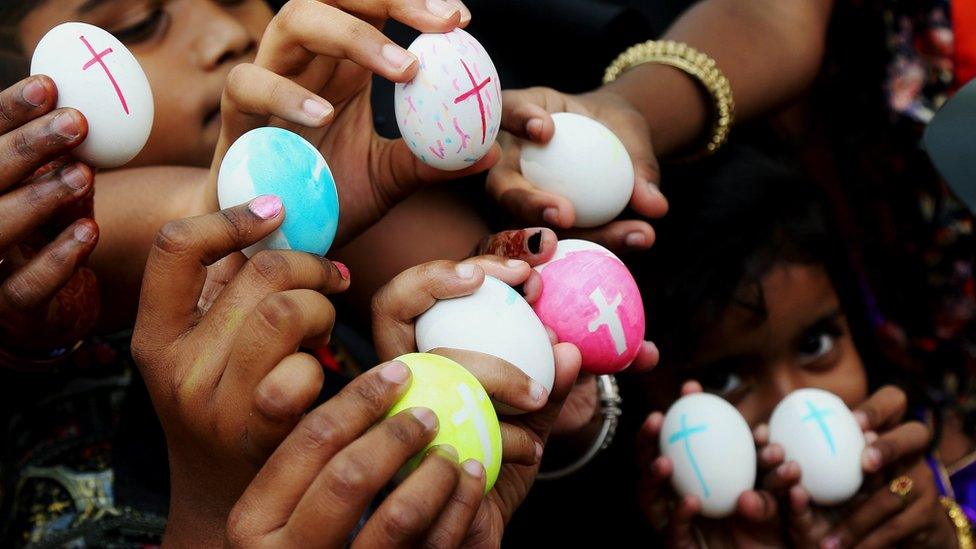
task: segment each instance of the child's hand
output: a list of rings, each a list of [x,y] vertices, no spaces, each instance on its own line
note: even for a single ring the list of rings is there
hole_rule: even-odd
[[[98,227],[92,219],[93,171],[83,163],[67,161],[52,162],[66,155],[84,140],[87,133],[87,121],[74,109],[53,110],[57,101],[57,90],[52,80],[44,76],[32,76],[0,92],[0,349],[14,355],[6,360],[0,352],[0,365],[10,360],[12,366],[27,366],[30,358],[47,358],[52,350],[72,345],[89,333],[97,318],[99,299],[94,274],[83,265],[98,241]]]
[[[667,201],[658,189],[659,172],[651,141],[650,130],[643,116],[625,99],[609,91],[598,91],[582,95],[572,96],[547,88],[504,91],[502,129],[499,140],[504,156],[489,172],[487,188],[496,200],[522,221],[533,224],[543,223],[558,229],[565,236],[574,236],[600,243],[613,250],[648,249],[654,242],[654,231],[647,222],[639,220],[614,221],[596,229],[571,229],[575,220],[573,205],[565,198],[539,190],[521,175],[520,165],[521,140],[543,143],[551,141],[555,131],[551,113],[570,112],[589,116],[603,123],[619,137],[631,155],[635,170],[635,185],[629,207],[638,215],[653,218],[661,217],[667,210]]]
[[[236,504],[228,519],[227,540],[234,547],[337,547],[345,545],[369,503],[407,461],[433,439],[437,430],[437,417],[427,408],[413,408],[376,424],[410,384],[410,371],[403,363],[390,362],[361,375],[337,395],[308,414],[276,450]],[[356,537],[352,547],[459,546],[481,502],[485,479],[484,468],[474,459],[458,465],[455,449],[445,446],[432,449],[419,467],[383,501]]]
[[[638,457],[642,465],[639,492],[640,505],[652,527],[666,536],[669,547],[694,549],[701,547],[782,547],[783,543],[776,496],[799,481],[798,468],[794,462],[784,464],[781,449],[759,453],[760,489],[747,491],[739,497],[735,514],[729,518],[718,520],[699,518],[702,502],[695,496],[678,497],[673,488],[670,478],[674,470],[672,461],[660,453],[659,438],[665,415],[655,411],[648,416],[638,435]],[[694,381],[685,383],[681,390],[682,396],[703,391],[701,385]],[[756,431],[756,444],[762,446],[764,433],[761,428]],[[703,539],[708,545],[701,545]]]
[[[915,547],[954,547],[956,543],[955,529],[941,504],[933,473],[924,456],[931,439],[931,431],[923,424],[916,421],[904,422],[907,400],[904,392],[890,385],[876,392],[854,412],[869,442],[862,456],[865,481],[858,495],[838,512],[840,520],[835,524],[810,505],[808,494],[797,486],[791,496],[792,528],[807,545],[833,549],[842,547],[879,548],[905,544]],[[911,488],[903,498],[891,487],[894,480],[903,481],[910,478]]]
[[[536,476],[543,447],[578,374],[581,360],[578,350],[572,344],[557,344],[553,346],[556,374],[551,394],[510,363],[485,354],[451,349],[437,349],[433,351],[453,359],[472,371],[495,401],[529,412],[518,416],[502,417],[503,465],[494,487],[479,507],[477,517],[466,541],[472,545],[496,545],[500,543],[505,524],[524,499]],[[374,300],[374,341],[381,358],[416,351],[414,321],[438,300],[468,295],[480,287],[487,273],[510,285],[522,285],[527,301],[537,299],[541,290],[540,277],[526,262],[494,256],[481,256],[462,262],[438,261],[419,266],[404,272],[379,291]],[[521,240],[514,232],[495,240],[496,246],[504,248],[503,242]],[[529,249],[529,255],[542,255]]]
[[[172,502],[170,519],[174,525],[186,520],[208,523],[212,530],[222,528],[226,514],[266,458],[294,426],[319,393],[323,382],[322,368],[313,357],[295,352],[303,341],[321,343],[329,338],[335,311],[323,293],[342,291],[348,286],[348,271],[325,259],[294,251],[264,251],[247,261],[237,251],[251,245],[279,227],[285,214],[279,198],[265,195],[240,206],[209,215],[171,222],[161,229],[150,253],[132,344],[132,348],[165,431],[170,455]],[[229,254],[240,255],[239,272],[228,274],[227,283],[205,311],[201,305],[208,266]]]
[[[415,157],[402,139],[388,140],[374,132],[370,96],[373,73],[396,82],[408,82],[418,73],[418,59],[380,33],[385,21],[392,18],[423,32],[442,33],[467,24],[471,15],[459,0],[349,0],[327,3],[309,0],[293,0],[287,3],[268,26],[253,64],[237,65],[230,75],[222,98],[222,128],[211,176],[213,182],[226,149],[244,132],[262,125],[278,125],[298,132],[320,149],[328,161],[337,181],[342,215],[335,245],[340,246],[377,221],[394,205],[424,185],[484,171],[498,159],[497,147],[478,163],[460,172],[445,172],[431,168]],[[216,187],[212,187],[208,199],[216,210]]]

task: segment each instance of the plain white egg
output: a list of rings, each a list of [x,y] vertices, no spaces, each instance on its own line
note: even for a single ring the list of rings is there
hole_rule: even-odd
[[[675,489],[681,496],[696,495],[702,503],[702,515],[711,518],[722,518],[730,515],[735,511],[737,500],[742,493],[753,488],[756,476],[756,454],[754,440],[747,422],[733,406],[720,397],[706,393],[697,393],[684,396],[674,403],[667,412],[660,435],[659,443],[662,454],[671,459],[674,465],[672,480]]]
[[[99,28],[85,23],[72,22],[55,26],[39,42],[33,54],[30,72],[34,75],[47,75],[56,83],[58,91],[58,108],[73,107],[86,117],[89,129],[87,139],[71,153],[92,166],[103,168],[118,167],[129,162],[143,149],[151,132],[154,116],[154,106],[152,92],[146,76],[137,60],[121,42],[109,33]]]
[[[576,215],[575,226],[583,228],[594,227],[605,224],[617,217],[624,209],[632,197],[635,175],[630,156],[617,136],[604,125],[589,117],[572,113],[557,113],[552,115],[555,126],[554,138],[547,144],[524,143],[521,153],[521,170],[523,175],[539,189],[565,197],[573,204]]]

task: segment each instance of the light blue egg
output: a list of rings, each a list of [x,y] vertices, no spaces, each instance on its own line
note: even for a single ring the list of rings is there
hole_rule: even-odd
[[[314,146],[297,134],[280,128],[262,127],[244,134],[229,149],[221,165],[218,176],[218,198],[221,209],[232,207],[249,201],[257,196],[271,194],[281,199],[285,209],[285,220],[280,228],[260,242],[244,251],[249,257],[262,249],[289,249],[325,255],[333,243],[339,221],[339,205],[336,186],[331,170],[322,155]]]

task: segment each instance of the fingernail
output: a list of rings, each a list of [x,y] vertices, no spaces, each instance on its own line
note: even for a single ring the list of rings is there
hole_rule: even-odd
[[[47,97],[47,94],[44,86],[36,80],[33,80],[26,85],[22,91],[22,96],[25,102],[34,107],[38,107],[44,103]]]
[[[541,282],[538,277],[530,277],[522,286],[522,290],[520,293],[523,297],[535,299],[539,294],[538,287]]]
[[[625,242],[628,247],[634,248],[638,248],[643,247],[646,243],[646,237],[643,233],[637,232],[630,233],[625,237]]]
[[[761,450],[761,456],[763,460],[767,461],[771,461],[775,459],[775,450],[771,447],[766,447]]]
[[[657,184],[651,182],[647,182],[646,185],[649,191],[652,195],[659,196],[664,196]]]
[[[484,469],[480,462],[474,459],[470,459],[464,462],[462,466],[466,473],[475,478],[481,478],[484,473]]]
[[[427,0],[426,4],[429,11],[436,16],[445,19],[450,19],[461,10],[443,0]]]
[[[862,410],[858,410],[853,412],[854,417],[858,424],[861,428],[863,430],[868,428],[868,419],[866,414]]]
[[[538,137],[543,130],[544,124],[543,120],[535,118],[529,120],[526,124],[526,132],[532,137]]]
[[[72,139],[77,138],[80,134],[80,129],[73,116],[65,111],[56,116],[52,123],[54,131],[61,137],[65,139]]]
[[[388,364],[381,369],[380,374],[383,379],[395,384],[403,384],[410,378],[410,370],[403,362],[395,361]]]
[[[470,279],[474,277],[475,271],[475,265],[465,263],[461,263],[456,266],[455,270],[458,276],[463,279]]]
[[[391,44],[384,44],[381,49],[381,54],[393,67],[399,71],[404,71],[417,59],[408,52],[399,46]]]
[[[274,195],[263,195],[253,199],[249,205],[249,210],[259,218],[265,220],[273,218],[280,214],[282,208],[282,204],[280,198]]]
[[[458,0],[454,0],[451,2],[460,9],[461,13],[460,25],[465,26],[471,19],[471,13],[464,3]]]
[[[349,268],[344,264],[340,262],[334,261],[331,263],[333,263],[339,272],[339,273],[343,280],[349,280],[351,275]]]
[[[427,408],[413,408],[410,412],[417,420],[421,422],[428,431],[436,430],[437,425],[437,418],[433,411]]]
[[[535,443],[535,454],[536,462],[537,462],[541,461],[543,454],[543,447],[541,443],[537,441]]]
[[[73,233],[74,239],[78,242],[86,244],[93,242],[96,238],[96,234],[95,232],[88,223],[82,223],[75,228]]]
[[[839,537],[835,536],[831,536],[824,539],[821,545],[822,549],[839,549],[841,545]]]
[[[558,225],[559,219],[559,211],[557,208],[553,208],[549,207],[551,208],[546,208],[543,212],[543,218],[545,222],[551,225]]]
[[[526,242],[528,252],[534,255],[541,253],[542,231],[538,231],[529,237]]]
[[[76,164],[74,164],[64,169],[61,173],[61,179],[67,186],[73,190],[78,191],[87,187],[88,183],[88,179],[82,169]]]
[[[302,105],[303,112],[309,117],[315,120],[320,120],[326,117],[332,110],[332,108],[318,100],[314,99],[306,99]]]
[[[786,476],[788,473],[788,471],[791,467],[792,462],[787,462],[780,465],[776,468],[776,473],[780,476]]]
[[[509,259],[505,261],[506,267],[515,269],[516,268],[521,268],[526,263],[520,260],[514,259]]]
[[[530,384],[529,391],[529,395],[532,400],[538,402],[542,400],[545,392],[545,388],[539,383],[533,380],[532,380]]]
[[[868,472],[874,472],[879,467],[881,460],[881,453],[876,447],[869,447],[864,450],[862,460],[862,464]]]
[[[432,450],[436,451],[450,458],[456,463],[459,459],[459,455],[457,450],[452,445],[444,444],[433,447]]]

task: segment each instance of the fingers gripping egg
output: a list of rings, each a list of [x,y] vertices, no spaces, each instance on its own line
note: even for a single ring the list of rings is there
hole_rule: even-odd
[[[542,294],[532,307],[542,322],[556,333],[559,341],[575,344],[581,352],[583,370],[595,374],[607,374],[617,372],[627,367],[636,357],[643,342],[645,323],[643,303],[635,281],[626,266],[610,251],[596,244],[581,240],[563,240],[558,243],[556,253],[550,261],[536,268],[543,280]]]
[[[486,276],[481,288],[470,295],[457,298],[439,301],[417,320],[415,332],[418,350],[425,352],[437,348],[452,348],[480,352],[501,358],[523,371],[531,378],[543,385],[547,391],[551,390],[555,375],[553,351],[547,332],[526,301],[512,288],[494,277]],[[513,412],[505,406],[506,413]]]
[[[95,167],[112,168],[126,164],[142,150],[150,135],[154,117],[154,103],[149,83],[138,61],[121,42],[109,33],[99,28],[85,23],[71,22],[55,26],[40,40],[33,54],[30,71],[32,75],[47,74],[55,83],[58,90],[57,108],[73,107],[87,118],[89,131],[86,140],[71,153]]]
[[[698,393],[684,396],[674,403],[667,413],[661,430],[659,443],[662,454],[670,458],[674,466],[672,481],[678,494],[697,496],[701,502],[703,515],[710,518],[721,518],[733,514],[740,494],[754,487],[756,472],[756,451],[751,431],[746,421],[731,404],[717,396],[705,393]]]
[[[329,167],[319,151],[303,138],[292,132],[278,128],[265,127],[253,130],[240,137],[229,149],[222,162],[218,176],[218,200],[222,209],[242,204],[260,195],[270,194],[280,197],[285,210],[285,218],[280,228],[243,252],[249,257],[263,249],[297,250],[324,256],[331,247],[338,227],[339,205],[335,183]]]
[[[852,497],[861,486],[863,478],[861,457],[865,444],[863,433],[852,413],[841,399],[833,394],[819,389],[805,388],[793,392],[780,402],[775,409],[769,422],[770,442],[780,444],[785,450],[786,459],[796,461],[801,468],[801,484],[817,504],[830,505],[841,503]]]
[[[422,34],[407,49],[419,58],[420,66],[417,76],[408,83],[395,85],[395,110],[401,134],[410,150],[426,164],[442,170],[461,170],[474,164],[489,151],[497,136],[501,118],[501,91],[498,74],[489,56],[480,43],[464,30],[456,29],[446,34]]]
[[[502,448],[500,428],[497,417],[487,394],[475,377],[454,361],[438,355],[419,353],[402,355],[396,359],[406,364],[411,371],[412,377],[410,388],[385,417],[390,417],[408,408],[423,407],[431,409],[438,418],[439,426],[437,435],[429,445],[407,464],[406,469],[413,470],[418,466],[429,448],[439,445],[451,445],[457,450],[460,463],[473,458],[484,465],[486,476],[485,494],[490,491],[499,473],[502,456]]]

